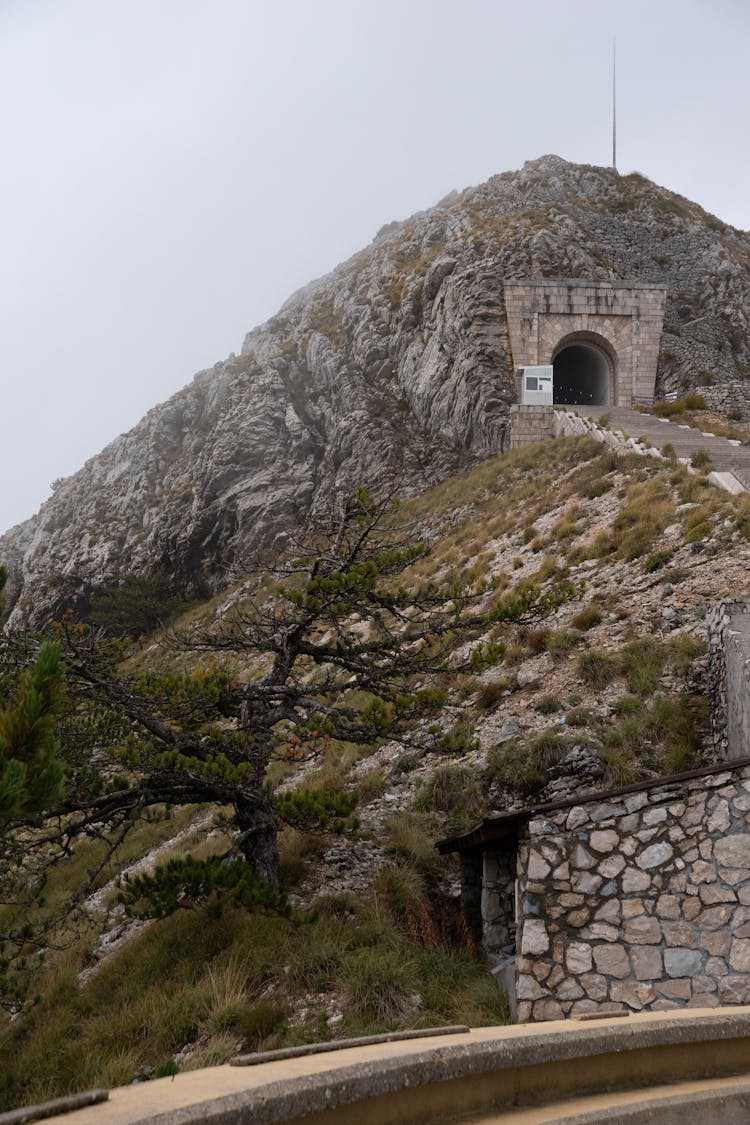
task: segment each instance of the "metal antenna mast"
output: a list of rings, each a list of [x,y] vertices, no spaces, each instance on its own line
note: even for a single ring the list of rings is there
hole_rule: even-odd
[[[613,64],[612,87],[612,168],[617,171],[616,160],[616,41],[613,37],[613,43],[612,60]]]

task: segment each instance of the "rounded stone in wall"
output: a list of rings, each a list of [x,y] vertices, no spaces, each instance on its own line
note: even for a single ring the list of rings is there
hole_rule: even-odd
[[[735,834],[718,840],[714,846],[714,856],[718,864],[724,867],[741,868],[750,868],[750,834]]]

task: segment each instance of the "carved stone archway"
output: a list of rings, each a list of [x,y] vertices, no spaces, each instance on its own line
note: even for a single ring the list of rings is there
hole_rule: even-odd
[[[550,357],[554,371],[554,404],[594,405],[609,406],[616,402],[617,358],[615,350],[603,336],[594,332],[577,332],[564,337],[558,344]]]
[[[658,357],[666,297],[665,289],[637,283],[615,283],[574,279],[505,282],[504,288],[510,343],[514,370],[527,366],[550,364],[568,347],[580,347],[604,358],[610,370],[608,405],[625,406],[653,401]]]

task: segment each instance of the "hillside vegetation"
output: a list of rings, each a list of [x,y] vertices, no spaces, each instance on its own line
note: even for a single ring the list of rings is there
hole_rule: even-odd
[[[534,625],[498,620],[454,654],[469,671],[447,671],[429,684],[433,709],[397,739],[384,734],[367,747],[332,741],[272,763],[268,778],[277,792],[353,793],[357,806],[348,822],[327,833],[285,828],[280,837],[281,878],[289,903],[288,913],[249,912],[215,895],[155,921],[129,916],[118,901],[118,874],[148,871],[178,855],[202,859],[225,852],[233,830],[222,808],[153,810],[96,878],[85,902],[51,933],[41,968],[32,950],[14,972],[22,1002],[0,1019],[0,1088],[3,1108],[77,1089],[224,1061],[236,1052],[368,1031],[457,1021],[486,1025],[505,1019],[505,1005],[495,980],[476,959],[476,947],[457,906],[457,868],[434,851],[434,841],[498,810],[690,767],[711,755],[704,681],[704,613],[711,604],[744,593],[750,545],[750,499],[714,490],[703,474],[666,461],[615,454],[587,439],[563,439],[494,458],[407,501],[398,517],[431,547],[399,580],[415,591],[431,583],[470,582],[489,600],[568,588],[574,593]],[[36,911],[52,918],[74,897],[106,849],[104,841],[84,840],[50,874]],[[125,665],[131,673],[198,671],[167,636],[154,635],[130,648]],[[184,623],[214,625],[246,595],[242,582],[233,591],[187,610]],[[12,924],[12,907],[3,907],[0,921]]]

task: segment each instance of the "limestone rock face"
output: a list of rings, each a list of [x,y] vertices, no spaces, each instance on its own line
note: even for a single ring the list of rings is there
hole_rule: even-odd
[[[550,155],[445,199],[433,209],[385,226],[366,249],[293,296],[271,320],[247,334],[241,352],[201,374],[61,484],[35,517],[0,538],[0,559],[9,567],[13,623],[36,622],[67,604],[84,604],[91,591],[126,574],[168,567],[177,587],[211,593],[228,583],[254,548],[282,545],[285,534],[327,503],[336,490],[398,481],[401,492],[417,491],[502,448],[514,391],[502,286],[507,279],[562,277],[645,281],[667,286],[669,294],[659,369],[660,390],[682,389],[710,375],[716,387],[743,384],[750,371],[750,238],[636,174],[621,177],[609,169],[573,165]]]

